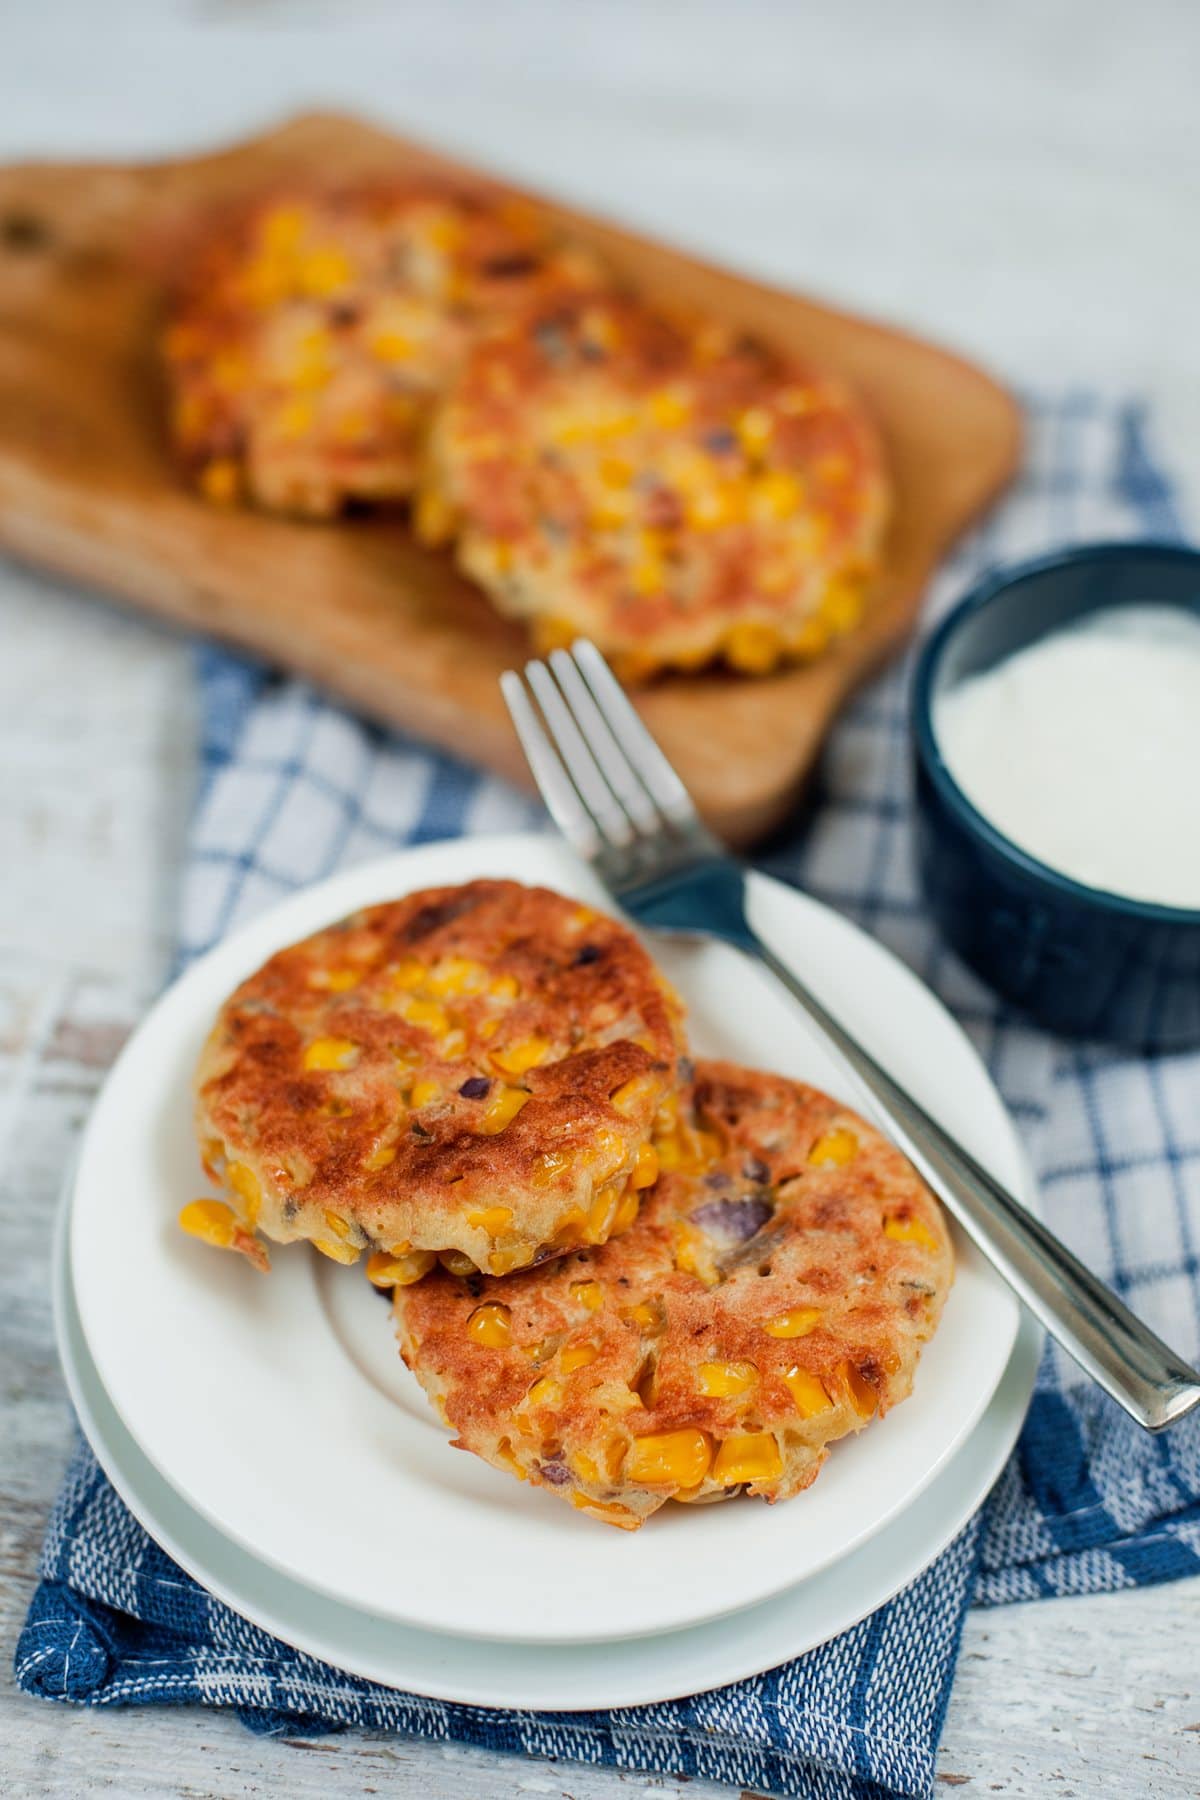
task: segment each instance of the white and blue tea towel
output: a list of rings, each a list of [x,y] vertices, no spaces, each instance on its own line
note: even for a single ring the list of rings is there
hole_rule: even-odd
[[[288,1648],[207,1595],[168,1559],[127,1512],[84,1445],[79,1448],[48,1528],[38,1589],[15,1655],[18,1683],[44,1698],[95,1705],[200,1703],[235,1709],[251,1730],[289,1735],[360,1726],[525,1753],[711,1778],[744,1789],[840,1800],[928,1795],[966,1606],[1131,1587],[1200,1573],[1200,1419],[1150,1440],[1056,1354],[1048,1354],[1018,1449],[981,1514],[913,1585],[844,1636],[761,1677],[687,1700],[609,1713],[558,1715],[473,1708],[399,1694],[346,1675]],[[1200,1348],[1200,1055],[1140,1060],[1095,1047],[1060,1047],[1019,1024],[934,941],[921,909],[910,862],[905,706],[908,667],[897,668],[862,694],[836,729],[825,764],[820,808],[808,828],[776,843],[765,865],[845,912],[905,958],[942,996],[973,1035],[1032,1149],[1050,1222],[1166,1337],[1191,1356]],[[402,845],[539,822],[539,809],[498,782],[396,735],[381,734],[295,683],[213,650],[203,652],[204,780],[193,832],[180,938],[185,959],[298,886]],[[931,617],[989,567],[1069,542],[1098,537],[1179,537],[1171,488],[1150,455],[1140,409],[1080,392],[1029,406],[1031,452],[1021,486],[940,572],[929,608]]]

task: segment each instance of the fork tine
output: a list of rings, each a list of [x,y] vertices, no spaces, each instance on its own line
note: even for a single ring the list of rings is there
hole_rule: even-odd
[[[606,661],[594,644],[581,637],[573,646],[574,658],[608,728],[649,795],[666,816],[681,827],[699,824],[699,815],[688,791],[621,688]]]
[[[515,729],[538,788],[553,820],[569,843],[581,857],[590,861],[601,851],[602,841],[595,824],[547,737],[520,676],[516,671],[507,670],[500,677],[501,689]]]
[[[662,816],[620,746],[579,669],[567,650],[557,649],[547,658],[574,717],[575,722],[610,786],[634,824],[646,832],[653,833],[662,829]]]
[[[616,847],[625,848],[632,842],[635,832],[628,816],[613,793],[549,667],[540,661],[532,660],[525,665],[525,677],[537,701],[550,736],[583,804],[603,837]]]

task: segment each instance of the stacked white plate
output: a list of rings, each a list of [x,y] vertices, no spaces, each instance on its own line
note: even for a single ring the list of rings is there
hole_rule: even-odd
[[[64,1204],[56,1266],[60,1353],[80,1419],[109,1477],[150,1534],[210,1592],[289,1643],[355,1673],[410,1692],[481,1705],[572,1710],[643,1704],[715,1687],[768,1669],[848,1628],[916,1576],[953,1537],[987,1493],[1015,1441],[1032,1386],[1039,1341],[1008,1289],[960,1234],[956,1284],[909,1401],[851,1441],[836,1445],[815,1487],[788,1504],[665,1509],[634,1535],[606,1528],[455,1450],[395,1350],[389,1310],[360,1274],[299,1248],[277,1250],[269,1277],[182,1236],[174,1222],[180,1206],[202,1190],[191,1123],[190,1074],[215,1012],[230,990],[274,951],[356,908],[424,886],[488,875],[538,882],[605,904],[587,873],[554,840],[523,835],[427,846],[343,873],[287,901],[211,952],[166,994],[125,1049],[98,1100]],[[855,927],[789,887],[754,876],[751,909],[760,931],[889,1068],[1015,1191],[1033,1203],[1027,1164],[1000,1099],[962,1030],[906,968]],[[855,1099],[829,1054],[770,982],[723,945],[655,942],[653,949],[686,1000],[694,1050],[772,1068]]]

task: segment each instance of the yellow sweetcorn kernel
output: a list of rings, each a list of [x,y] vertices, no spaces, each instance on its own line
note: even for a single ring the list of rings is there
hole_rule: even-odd
[[[274,425],[283,441],[293,442],[302,438],[312,430],[316,420],[316,408],[312,399],[302,394],[297,394],[286,401],[275,414]]]
[[[815,1328],[822,1318],[821,1308],[802,1306],[787,1311],[763,1323],[762,1328],[767,1334],[780,1339],[793,1339],[805,1336]]]
[[[541,1153],[536,1159],[531,1170],[531,1179],[534,1185],[541,1187],[550,1186],[561,1173],[570,1167],[571,1157],[565,1152],[552,1150]],[[583,1222],[581,1214],[579,1222]]]
[[[406,957],[386,971],[387,982],[394,988],[403,991],[410,991],[423,985],[427,978],[427,969],[420,961]]]
[[[357,1262],[360,1254],[359,1247],[334,1237],[313,1239],[313,1247],[330,1260],[347,1265]]]
[[[570,1296],[577,1304],[581,1304],[589,1311],[597,1311],[604,1303],[604,1291],[599,1282],[592,1280],[571,1283],[569,1290]]]
[[[494,1236],[505,1229],[511,1223],[513,1216],[512,1209],[500,1206],[473,1211],[467,1215],[467,1222],[469,1226],[483,1230]]]
[[[666,566],[660,558],[643,555],[632,567],[630,578],[632,590],[639,597],[650,597],[661,592],[665,586]]]
[[[864,1418],[872,1417],[878,1406],[879,1398],[876,1388],[850,1363],[845,1363],[842,1368],[841,1373],[847,1389],[851,1403],[857,1413]]]
[[[415,346],[411,336],[393,327],[383,326],[372,333],[368,341],[368,348],[371,355],[383,362],[402,362],[408,360],[413,354]]]
[[[350,1067],[357,1059],[358,1047],[353,1041],[343,1038],[327,1037],[317,1039],[308,1045],[303,1057],[303,1066],[306,1071],[335,1071]]]
[[[833,578],[827,586],[821,604],[821,615],[834,633],[844,633],[854,628],[860,621],[863,609],[863,593],[860,583],[849,578]]]
[[[450,1022],[445,1010],[438,1002],[414,997],[406,997],[397,1009],[408,1023],[440,1036],[450,1030]]]
[[[487,983],[487,972],[483,965],[469,958],[454,956],[441,959],[428,974],[426,985],[434,994],[455,996],[479,992]]]
[[[352,968],[345,967],[338,969],[316,968],[309,973],[308,982],[310,986],[330,992],[340,992],[347,991],[357,985],[362,980],[362,971]]]
[[[524,1404],[535,1407],[558,1407],[562,1400],[562,1385],[552,1376],[543,1376],[533,1383],[525,1397]]]
[[[599,1347],[589,1344],[583,1344],[566,1347],[562,1352],[558,1363],[563,1374],[568,1374],[577,1369],[588,1366],[596,1361],[599,1355]]]
[[[527,1472],[514,1454],[511,1442],[508,1438],[502,1438],[496,1446],[494,1454],[497,1462],[520,1481],[524,1481],[528,1478]]]
[[[693,1275],[708,1287],[714,1287],[720,1278],[714,1262],[711,1243],[703,1233],[694,1226],[683,1221],[677,1221],[674,1226],[675,1245],[674,1250],[675,1266],[682,1272]]]
[[[741,511],[740,503],[728,488],[709,487],[697,493],[689,499],[687,507],[687,523],[695,529],[703,531],[716,530],[736,522]]]
[[[475,1345],[493,1349],[507,1348],[511,1340],[511,1316],[509,1307],[497,1302],[486,1302],[472,1311],[467,1324],[467,1335]]]
[[[397,1154],[395,1146],[391,1145],[380,1145],[369,1155],[363,1160],[362,1167],[366,1172],[375,1172],[390,1165],[395,1159]]]
[[[782,1379],[789,1392],[797,1412],[802,1419],[814,1417],[830,1409],[833,1403],[829,1394],[822,1382],[801,1365],[795,1365],[783,1373]]]
[[[786,519],[797,511],[803,499],[803,486],[796,476],[785,470],[770,470],[753,483],[751,494],[751,512],[755,518],[765,521]]]
[[[628,1230],[636,1220],[640,1207],[639,1194],[633,1186],[629,1184],[624,1192],[613,1217],[609,1235],[616,1236]]]
[[[611,1234],[618,1209],[624,1194],[623,1183],[611,1182],[601,1188],[594,1197],[588,1211],[587,1229],[590,1242],[603,1243]]]
[[[913,1243],[932,1252],[936,1252],[939,1247],[936,1237],[922,1221],[916,1218],[893,1217],[885,1219],[883,1229],[886,1236],[895,1241],[905,1243]]]
[[[674,429],[684,424],[689,417],[692,409],[689,397],[678,390],[667,388],[658,391],[651,395],[648,404],[648,412],[653,423],[663,429]]]
[[[227,1248],[231,1246],[238,1223],[232,1209],[222,1202],[211,1199],[199,1199],[184,1206],[178,1217],[178,1224],[185,1232],[214,1247]]]
[[[766,674],[776,667],[784,650],[780,633],[772,626],[748,621],[733,627],[725,638],[724,653],[731,666],[742,672],[752,674]]]
[[[349,260],[339,247],[329,246],[316,249],[303,258],[299,271],[299,281],[303,292],[314,298],[327,297],[348,285],[352,278],[352,270]]]
[[[298,247],[306,229],[307,216],[303,208],[289,204],[282,204],[272,208],[262,216],[259,225],[259,233],[263,249],[271,254],[283,256],[292,252]]]
[[[670,1484],[677,1487],[690,1488],[698,1485],[708,1471],[712,1458],[712,1441],[708,1434],[694,1427],[634,1438],[627,1460],[626,1473],[629,1480],[650,1485]]]
[[[466,1253],[456,1249],[448,1249],[437,1253],[437,1260],[452,1274],[463,1277],[477,1273],[476,1265]]]
[[[413,1084],[409,1097],[409,1104],[414,1110],[422,1108],[436,1102],[442,1095],[442,1086],[431,1078],[420,1078]]]
[[[762,452],[773,433],[773,421],[769,412],[762,407],[753,407],[741,412],[736,421],[735,430],[743,449],[752,455]]]
[[[525,1090],[502,1085],[487,1105],[480,1120],[480,1129],[483,1135],[497,1135],[508,1126],[531,1097]]]
[[[746,1393],[756,1384],[758,1372],[754,1364],[749,1362],[723,1362],[705,1362],[698,1367],[697,1374],[700,1392],[706,1397],[723,1398],[737,1397]]]
[[[569,1462],[574,1473],[581,1479],[591,1485],[598,1485],[601,1479],[601,1472],[598,1464],[587,1452],[580,1450],[570,1455]]]
[[[216,459],[205,466],[200,476],[200,488],[206,499],[217,505],[230,505],[237,499],[240,485],[240,477],[237,464],[231,459]]]
[[[488,1269],[491,1274],[499,1276],[505,1275],[518,1268],[527,1266],[533,1259],[536,1254],[536,1246],[525,1244],[515,1246],[502,1250],[493,1250],[488,1257]]]
[[[246,1163],[234,1162],[228,1165],[226,1176],[227,1183],[241,1203],[241,1214],[246,1223],[253,1226],[257,1219],[261,1204],[261,1187],[257,1176]]]
[[[577,626],[570,620],[548,617],[543,617],[533,623],[531,630],[535,649],[541,654],[547,654],[555,649],[565,649],[571,646],[579,634]]]
[[[491,1061],[505,1073],[515,1077],[521,1076],[544,1061],[550,1047],[548,1041],[538,1035],[515,1041],[512,1045],[490,1052]]]
[[[635,1529],[640,1522],[635,1514],[620,1503],[595,1500],[577,1490],[570,1495],[571,1502],[576,1508],[625,1529]]]
[[[824,652],[829,642],[829,630],[827,624],[817,616],[806,620],[789,635],[788,647],[791,654],[801,660],[812,660]]]
[[[650,1331],[656,1329],[660,1321],[659,1312],[653,1303],[644,1301],[636,1304],[621,1314],[622,1318],[636,1325],[643,1331]]]
[[[438,1040],[435,1047],[439,1056],[446,1061],[454,1061],[460,1059],[465,1053],[468,1041],[466,1032],[459,1028],[454,1028]]]
[[[769,1432],[732,1434],[721,1443],[712,1466],[712,1478],[724,1486],[738,1485],[745,1482],[767,1482],[777,1479],[782,1471],[782,1459],[777,1441]]]
[[[611,1105],[624,1116],[629,1116],[637,1112],[660,1085],[655,1079],[647,1075],[641,1075],[632,1078],[621,1085],[610,1096]]]
[[[852,1160],[858,1150],[858,1138],[850,1131],[839,1127],[825,1133],[818,1139],[809,1152],[808,1161],[811,1166],[844,1166]]]
[[[497,1018],[490,1018],[482,1021],[477,1028],[477,1036],[483,1042],[489,1041],[498,1033],[500,1022]]]
[[[366,1267],[368,1279],[376,1286],[387,1288],[410,1285],[426,1274],[434,1265],[437,1259],[432,1251],[414,1251],[408,1248],[395,1247],[390,1251],[376,1251],[369,1256]]]
[[[493,998],[508,1000],[515,999],[519,993],[519,984],[515,976],[508,973],[494,978],[489,984],[488,991]]]
[[[334,1236],[347,1241],[353,1234],[353,1228],[348,1221],[333,1211],[327,1209],[322,1213],[325,1223]]]

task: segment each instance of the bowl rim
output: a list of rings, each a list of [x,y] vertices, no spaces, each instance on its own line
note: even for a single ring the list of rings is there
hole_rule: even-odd
[[[955,779],[941,752],[933,722],[932,691],[943,657],[958,632],[1008,590],[1034,578],[1085,562],[1113,562],[1130,558],[1194,563],[1200,580],[1200,549],[1164,540],[1113,540],[1056,550],[990,571],[950,608],[921,646],[914,674],[910,706],[910,722],[917,759],[941,799],[967,829],[1000,860],[1025,877],[1052,890],[1059,897],[1098,911],[1134,921],[1200,928],[1200,907],[1184,907],[1142,900],[1080,882],[1024,850],[1003,832],[971,801]]]

